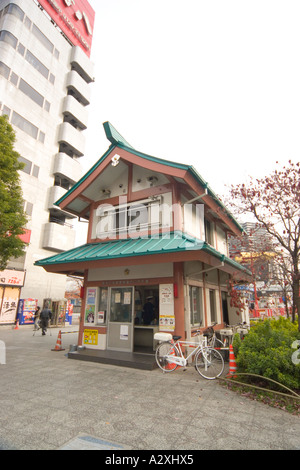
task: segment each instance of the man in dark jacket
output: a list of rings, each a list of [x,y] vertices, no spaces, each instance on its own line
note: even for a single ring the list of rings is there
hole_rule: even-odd
[[[154,297],[150,296],[146,298],[146,302],[143,308],[143,312],[142,316],[144,325],[150,325],[151,323],[154,319],[154,311],[153,298]]]
[[[45,307],[43,309],[40,314],[40,318],[42,333],[42,335],[45,335],[48,327],[48,323],[50,319],[51,321],[52,316],[52,312],[51,311],[46,304]]]

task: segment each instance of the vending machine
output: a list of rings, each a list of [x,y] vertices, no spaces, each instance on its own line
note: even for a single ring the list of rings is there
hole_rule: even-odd
[[[29,298],[30,299],[20,299],[18,309],[17,320],[19,320],[19,324],[21,325],[26,324],[34,324],[35,319],[34,317],[38,302],[38,300]]]

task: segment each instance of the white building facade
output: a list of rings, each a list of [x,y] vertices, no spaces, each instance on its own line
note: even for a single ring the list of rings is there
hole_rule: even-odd
[[[20,298],[36,298],[41,306],[44,299],[49,298],[55,301],[64,298],[65,288],[65,278],[60,275],[47,273],[41,268],[33,265],[37,260],[71,248],[75,241],[75,231],[72,224],[73,216],[53,205],[82,176],[81,161],[84,155],[85,137],[93,76],[93,66],[90,57],[94,19],[94,12],[86,0],[0,0],[0,113],[7,116],[16,134],[15,147],[26,167],[20,173],[25,210],[30,218],[26,227],[29,243],[24,256],[10,261],[7,268],[25,272],[25,279],[20,291]]]

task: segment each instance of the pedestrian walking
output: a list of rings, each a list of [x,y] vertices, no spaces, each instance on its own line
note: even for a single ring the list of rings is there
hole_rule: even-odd
[[[40,322],[42,330],[42,335],[45,335],[48,327],[49,320],[53,319],[52,318],[52,313],[50,309],[49,310],[48,305],[45,305],[45,306],[41,312],[40,317]]]
[[[37,306],[37,309],[35,310],[34,317],[34,329],[35,331],[39,330],[40,313],[40,306]]]

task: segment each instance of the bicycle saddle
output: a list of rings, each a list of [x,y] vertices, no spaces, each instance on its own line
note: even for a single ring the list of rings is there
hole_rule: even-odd
[[[174,336],[173,334],[173,338],[175,342],[176,341],[180,339],[182,337],[180,336]]]

